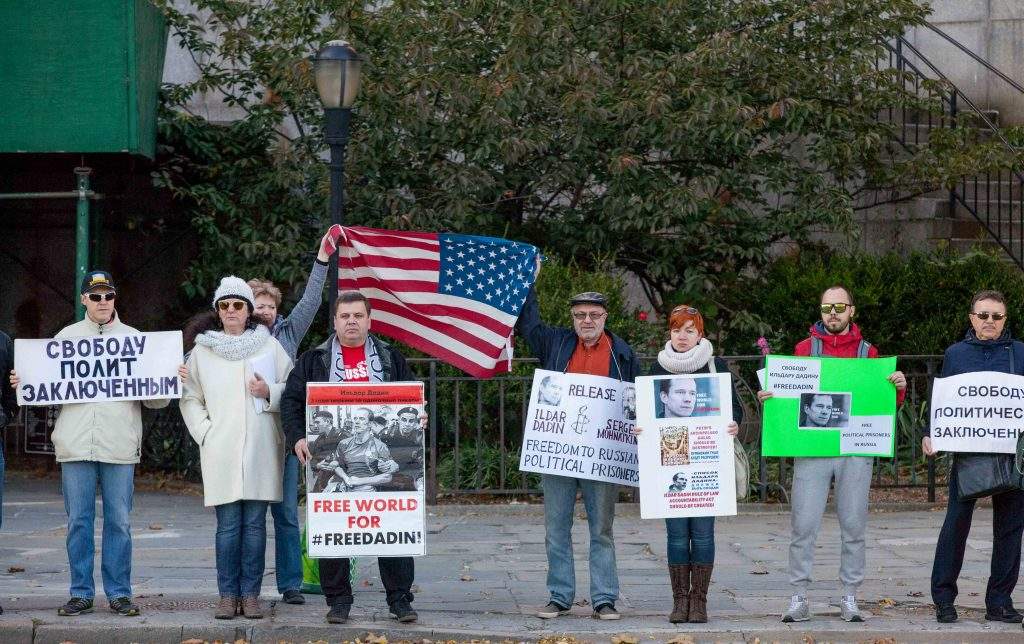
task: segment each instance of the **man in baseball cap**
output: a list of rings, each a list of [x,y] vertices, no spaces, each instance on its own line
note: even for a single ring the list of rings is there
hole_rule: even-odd
[[[618,484],[565,476],[544,474],[541,481],[544,490],[546,545],[548,564],[547,585],[550,597],[549,603],[535,614],[546,620],[567,614],[575,599],[575,580],[571,535],[577,490],[582,491],[591,537],[589,553],[591,602],[594,617],[603,620],[620,619],[615,607],[619,589],[612,529]],[[544,370],[595,375],[631,382],[640,372],[639,362],[630,346],[621,338],[605,330],[608,308],[608,297],[598,292],[581,292],[569,300],[573,328],[550,327],[541,321],[536,291],[531,287],[516,325],[516,332],[524,337]]]

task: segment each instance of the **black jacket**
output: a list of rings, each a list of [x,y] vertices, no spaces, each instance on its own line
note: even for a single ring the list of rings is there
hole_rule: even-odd
[[[14,388],[8,383],[8,376],[14,368],[14,344],[10,337],[4,333],[0,331],[0,369],[2,369],[2,395],[0,395],[0,404],[3,416],[0,420],[0,429],[17,416],[18,405]]]
[[[536,293],[532,286],[523,305],[515,329],[527,342],[533,354],[540,361],[542,369],[554,371],[565,371],[578,343],[578,337],[574,329],[549,326],[541,321]],[[637,375],[641,375],[639,361],[630,346],[621,338],[605,330],[612,343],[612,357],[610,361],[608,377],[632,383]]]
[[[287,380],[280,404],[280,414],[287,447],[293,451],[296,443],[306,437],[306,384],[311,382],[315,383],[328,382],[331,356],[331,346],[334,339],[333,333],[324,343],[313,349],[304,352],[298,359]],[[395,348],[370,334],[368,341],[373,343],[380,358],[384,381],[391,382],[416,381],[404,357]]]
[[[732,399],[732,411],[733,419],[737,424],[741,424],[744,416],[743,407],[736,388],[735,377],[733,374]],[[677,375],[666,370],[659,362],[655,361],[650,368],[648,375],[654,376],[669,375]],[[725,361],[719,357],[713,357],[717,373],[731,373]],[[692,373],[711,373],[707,364],[705,366]]]

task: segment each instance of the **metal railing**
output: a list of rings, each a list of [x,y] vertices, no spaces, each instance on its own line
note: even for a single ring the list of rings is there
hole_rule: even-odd
[[[889,121],[895,124],[898,143],[906,149],[916,149],[934,128],[958,129],[975,134],[978,139],[996,143],[1014,160],[1010,166],[962,176],[949,190],[950,217],[954,215],[958,204],[971,215],[1017,266],[1024,268],[1024,177],[1019,170],[1017,160],[1019,152],[985,111],[945,76],[938,67],[902,36],[892,43],[885,43],[889,59],[878,62],[907,75],[905,81],[916,95],[938,100],[942,113],[936,116],[929,111],[922,113],[904,107],[887,109]],[[934,25],[926,24],[927,28],[968,56],[983,69],[1007,84],[1024,99],[1024,87]]]
[[[468,376],[435,359],[409,359],[413,372],[424,382],[430,419],[426,442],[426,491],[429,503],[436,503],[439,498],[532,495],[540,493],[538,475],[519,472],[519,451],[536,359],[515,359],[513,373],[483,380]],[[937,355],[899,356],[898,366],[908,378],[907,398],[898,413],[895,457],[875,460],[873,488],[927,488],[928,499],[934,501],[936,486],[944,480],[944,459],[925,458],[920,449],[920,431],[927,418],[925,414],[932,380],[938,373],[942,357]],[[744,410],[739,436],[750,458],[751,501],[788,501],[792,472],[792,458],[767,458],[761,455],[761,407],[756,398],[758,387],[755,371],[764,364],[761,356],[725,356]],[[142,466],[184,472],[198,479],[198,451],[182,421],[176,404],[160,410],[144,410],[146,437],[144,441]],[[55,416],[45,408],[23,408],[13,427],[20,438],[16,443],[23,453],[52,454],[52,449],[45,444]],[[641,358],[644,374],[655,357],[650,356]]]

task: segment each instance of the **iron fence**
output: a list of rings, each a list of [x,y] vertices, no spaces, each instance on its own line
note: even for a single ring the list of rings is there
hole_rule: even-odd
[[[531,495],[540,493],[538,475],[519,471],[519,450],[536,360],[516,359],[511,373],[486,380],[469,377],[436,359],[409,359],[411,368],[424,383],[430,421],[426,441],[426,492],[430,504],[441,498],[505,495]],[[926,458],[920,451],[920,432],[926,420],[931,380],[939,373],[941,355],[899,356],[898,365],[908,378],[907,398],[897,414],[895,458],[875,460],[873,486],[879,488],[927,488],[928,500],[934,500],[936,486],[944,481],[945,459]],[[764,365],[762,356],[725,356],[745,412],[739,436],[751,460],[751,499],[762,502],[787,501],[792,472],[792,458],[767,458],[761,455],[761,408],[756,398],[757,386],[756,370]],[[144,410],[143,467],[178,472],[199,480],[199,454],[182,421],[176,404],[160,410]],[[53,454],[48,439],[55,416],[50,407],[23,408],[8,437],[8,447],[29,454]],[[645,371],[655,360],[654,356],[640,358]]]

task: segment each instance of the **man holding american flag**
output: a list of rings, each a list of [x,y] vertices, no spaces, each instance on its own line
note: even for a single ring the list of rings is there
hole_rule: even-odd
[[[619,594],[612,527],[618,491],[617,484],[573,477],[544,474],[541,478],[544,492],[546,547],[549,570],[546,578],[551,601],[536,613],[538,617],[548,619],[567,614],[574,600],[575,581],[571,531],[577,490],[581,490],[590,530],[590,589],[593,617],[605,620],[620,619],[614,606]],[[535,290],[531,287],[516,326],[545,370],[596,375],[632,382],[640,372],[639,362],[631,348],[624,340],[605,330],[607,299],[603,294],[594,292],[579,293],[570,300],[573,329],[548,326],[541,321]]]

